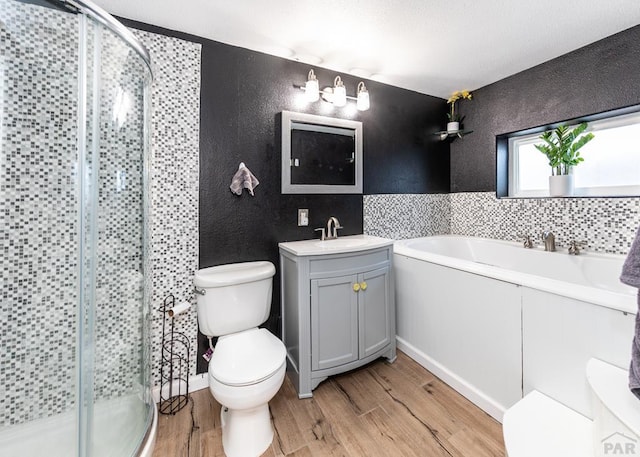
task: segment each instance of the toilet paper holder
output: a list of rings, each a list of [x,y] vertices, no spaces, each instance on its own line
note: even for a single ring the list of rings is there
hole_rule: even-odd
[[[176,298],[170,293],[164,300],[160,310],[163,315],[160,373],[160,400],[158,409],[161,414],[175,414],[183,408],[189,402],[189,364],[190,342],[185,333],[176,331],[175,324],[176,318],[190,309],[190,304],[187,302],[176,305]]]

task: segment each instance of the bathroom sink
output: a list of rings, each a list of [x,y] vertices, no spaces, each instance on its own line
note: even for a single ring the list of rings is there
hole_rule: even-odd
[[[315,241],[313,246],[323,249],[333,250],[345,248],[349,248],[361,246],[371,243],[369,239],[357,238],[346,237],[344,238],[340,238],[328,240],[320,241]]]
[[[303,256],[329,254],[333,254],[345,252],[353,252],[386,246],[393,244],[394,240],[366,235],[351,235],[323,241],[317,239],[309,240],[279,243],[279,247],[298,256]]]

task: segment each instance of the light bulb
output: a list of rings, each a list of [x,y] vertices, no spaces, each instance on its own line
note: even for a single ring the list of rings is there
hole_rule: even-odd
[[[334,81],[333,96],[333,102],[334,106],[341,107],[346,105],[346,90],[340,76],[337,76]]]
[[[305,85],[305,99],[309,102],[313,102],[319,100],[319,84],[314,73],[313,69],[309,70],[308,79]]]
[[[363,82],[359,82],[357,90],[357,109],[361,111],[365,111],[370,108],[370,104],[369,95],[366,87]]]

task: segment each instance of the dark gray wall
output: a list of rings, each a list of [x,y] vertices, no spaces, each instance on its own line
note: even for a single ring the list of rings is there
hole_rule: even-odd
[[[474,99],[461,105],[461,113],[466,115],[465,127],[475,131],[462,140],[457,140],[451,144],[451,192],[494,191],[496,179],[496,150],[495,135],[512,132],[640,103],[640,25],[627,30],[472,92]]]
[[[312,229],[325,225],[330,216],[337,216],[344,227],[340,235],[363,233],[363,195],[281,195],[280,166],[281,162],[279,115],[283,110],[298,111],[363,121],[364,145],[364,194],[395,193],[443,193],[449,191],[449,151],[447,143],[439,142],[432,132],[442,129],[446,111],[445,100],[364,79],[370,94],[371,110],[350,116],[341,108],[327,113],[318,101],[301,110],[295,102],[298,91],[292,85],[305,83],[310,66],[185,34],[123,19],[127,26],[201,43],[202,47],[201,119],[200,130],[200,239],[199,262],[201,268],[228,263],[268,259],[278,267],[278,242],[313,238],[317,236]],[[228,185],[242,160],[261,181],[252,198],[245,192],[239,198],[230,192]],[[276,334],[280,335],[280,306],[279,273],[275,275],[271,316],[265,325]],[[338,72],[314,68],[321,86],[330,85]],[[310,212],[310,227],[297,227],[297,208],[308,208]],[[341,74],[349,95],[355,95],[356,86],[361,79]],[[199,372],[207,369],[199,356]],[[200,352],[207,343],[200,337]]]

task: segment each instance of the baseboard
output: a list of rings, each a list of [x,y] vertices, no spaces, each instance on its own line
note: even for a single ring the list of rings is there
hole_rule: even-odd
[[[204,389],[208,387],[208,373],[202,373],[189,377],[189,393]],[[160,386],[154,386],[151,391],[152,397],[155,403],[159,403],[160,399]],[[173,389],[177,392],[179,384],[178,381],[173,381]]]
[[[407,355],[439,378],[488,414],[501,423],[506,409],[495,401],[469,383],[452,372],[445,367],[428,356],[414,346],[396,335],[397,344],[397,348],[401,350]]]

